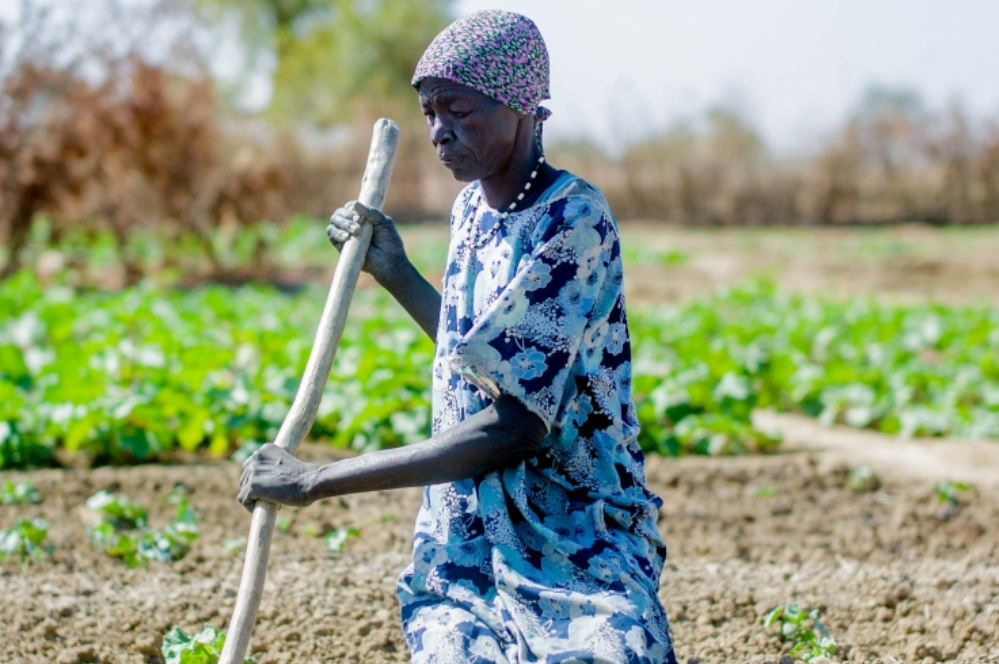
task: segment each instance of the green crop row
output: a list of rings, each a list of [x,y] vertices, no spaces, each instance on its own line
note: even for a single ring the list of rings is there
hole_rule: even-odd
[[[95,464],[158,459],[179,450],[206,449],[221,456],[248,442],[273,440],[297,388],[325,297],[318,287],[291,296],[265,287],[210,287],[187,291],[138,287],[111,294],[43,286],[25,272],[0,286],[0,468],[54,463],[62,453],[84,454]],[[999,312],[985,307],[888,306],[869,301],[844,301],[784,296],[765,284],[753,282],[688,304],[632,313],[634,388],[645,449],[664,454],[727,454],[770,449],[778,442],[753,427],[749,413],[761,407],[800,411],[823,419],[892,433],[999,438]],[[385,294],[373,289],[358,292],[311,436],[360,451],[406,444],[428,435],[430,418],[429,381],[434,345]]]

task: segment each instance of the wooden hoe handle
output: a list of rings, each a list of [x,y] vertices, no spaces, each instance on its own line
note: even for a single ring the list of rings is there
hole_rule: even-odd
[[[294,454],[299,444],[311,429],[346,321],[349,306],[372,236],[371,224],[362,223],[358,233],[347,240],[343,246],[303,378],[290,410],[275,440],[275,444]],[[243,664],[263,591],[270,546],[276,519],[277,504],[258,501],[254,507],[240,586],[223,651],[219,660],[220,664]],[[382,118],[375,123],[372,141],[358,199],[362,204],[379,210],[384,203],[392,172],[400,130],[394,121]]]

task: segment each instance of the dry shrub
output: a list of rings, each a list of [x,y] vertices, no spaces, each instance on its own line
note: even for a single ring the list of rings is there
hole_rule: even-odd
[[[714,110],[701,126],[685,124],[629,147],[620,158],[611,159],[594,146],[580,142],[551,146],[552,160],[598,183],[619,217],[661,219],[697,226],[786,224],[869,224],[919,221],[938,224],[999,223],[999,123],[971,119],[958,103],[937,112],[924,111],[910,96],[875,90],[847,123],[810,156],[778,160],[766,151],[752,130],[734,113]]]

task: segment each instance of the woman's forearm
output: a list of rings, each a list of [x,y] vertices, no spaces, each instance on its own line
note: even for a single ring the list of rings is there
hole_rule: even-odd
[[[493,406],[465,420],[448,431],[423,442],[398,448],[369,453],[316,468],[305,483],[308,502],[345,494],[437,484],[485,475],[520,462],[537,454],[545,434],[544,423],[512,397],[501,397]]]
[[[386,288],[412,317],[426,334],[436,341],[438,323],[441,306],[441,296],[433,285],[421,275],[412,263],[407,261],[401,268],[379,279],[379,283]]]

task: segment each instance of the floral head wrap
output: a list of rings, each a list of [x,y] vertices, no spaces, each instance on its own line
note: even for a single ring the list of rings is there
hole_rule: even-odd
[[[549,58],[546,46],[538,28],[530,19],[520,14],[498,10],[487,10],[473,13],[457,20],[442,31],[431,43],[419,61],[411,83],[416,88],[425,78],[440,78],[470,87],[496,100],[523,115],[534,115],[540,124],[552,114],[549,109],[540,106],[541,100],[550,99],[549,84]]]

